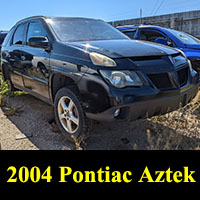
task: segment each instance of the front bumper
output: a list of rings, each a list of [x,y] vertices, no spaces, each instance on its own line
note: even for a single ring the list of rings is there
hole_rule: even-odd
[[[99,121],[119,121],[124,120],[131,121],[143,118],[151,117],[153,116],[165,114],[172,111],[176,110],[181,107],[179,106],[184,106],[190,102],[191,102],[193,98],[197,95],[199,87],[199,84],[195,84],[197,85],[193,85],[185,90],[186,89],[178,90],[176,93],[172,92],[171,95],[169,94],[165,96],[158,97],[158,94],[153,96],[150,98],[147,97],[148,100],[144,100],[131,103],[117,106],[114,106],[103,112],[98,114],[86,113],[87,117],[94,120]],[[117,109],[120,109],[120,113],[119,116],[115,117],[114,114]]]

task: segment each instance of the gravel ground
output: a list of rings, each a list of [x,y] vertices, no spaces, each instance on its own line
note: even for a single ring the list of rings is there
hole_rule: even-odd
[[[152,118],[150,119],[138,120],[134,122],[106,123],[98,123],[92,131],[90,137],[85,142],[85,149],[90,150],[141,150],[158,149],[162,150],[169,149],[189,150],[194,149],[200,149],[200,99],[198,96],[193,102],[184,108],[166,115]],[[53,118],[51,107],[45,103],[29,95],[21,95],[23,96],[10,97],[6,99],[10,107],[23,106],[18,116],[5,116],[5,110],[0,109],[0,142],[2,150],[69,150],[76,149],[75,144],[65,141],[59,133],[53,132],[52,128],[48,122]]]

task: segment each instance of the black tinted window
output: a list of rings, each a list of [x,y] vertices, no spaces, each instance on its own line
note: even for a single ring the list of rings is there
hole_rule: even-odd
[[[40,36],[46,37],[47,35],[42,25],[43,24],[41,24],[38,22],[32,22],[34,23],[30,23],[29,25],[27,37],[27,43],[31,37]]]
[[[172,47],[176,47],[175,43],[169,38],[165,35],[161,33],[156,31],[146,30],[142,30],[140,34],[140,40],[143,40],[152,42],[161,43],[157,41],[160,39],[165,39],[167,41],[167,45]]]
[[[135,38],[136,30],[132,31],[128,31],[123,33],[126,34],[129,38],[134,39]]]
[[[140,35],[140,39],[143,40],[154,42],[156,39],[161,38],[166,39],[166,36],[165,36],[160,33],[156,31],[146,30],[142,30],[144,31],[141,31]]]
[[[15,32],[14,36],[13,37],[13,44],[16,45],[22,45],[23,41],[24,32],[26,27],[26,25],[25,24],[21,25],[20,25]]]

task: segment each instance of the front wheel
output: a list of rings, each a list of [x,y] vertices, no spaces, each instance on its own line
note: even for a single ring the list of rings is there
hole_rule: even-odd
[[[67,140],[74,141],[74,136],[77,140],[78,139],[82,136],[86,135],[86,134],[89,130],[89,125],[88,121],[89,121],[85,115],[82,105],[82,102],[80,97],[76,89],[70,88],[71,89],[65,88],[61,88],[57,93],[55,99],[54,105],[54,109],[55,119],[58,126],[61,131],[62,134]]]

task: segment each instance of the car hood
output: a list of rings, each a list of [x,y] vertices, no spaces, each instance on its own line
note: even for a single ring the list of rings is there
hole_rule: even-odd
[[[102,41],[96,41],[78,42],[74,42],[69,44],[72,46],[81,49],[88,52],[97,52],[108,56],[112,58],[133,57],[139,57],[156,56],[160,56],[169,55],[177,53],[177,51],[169,47],[167,47],[163,45],[155,44],[150,42],[146,42],[133,40],[104,40]]]
[[[185,47],[191,49],[200,50],[200,44],[185,44]]]

